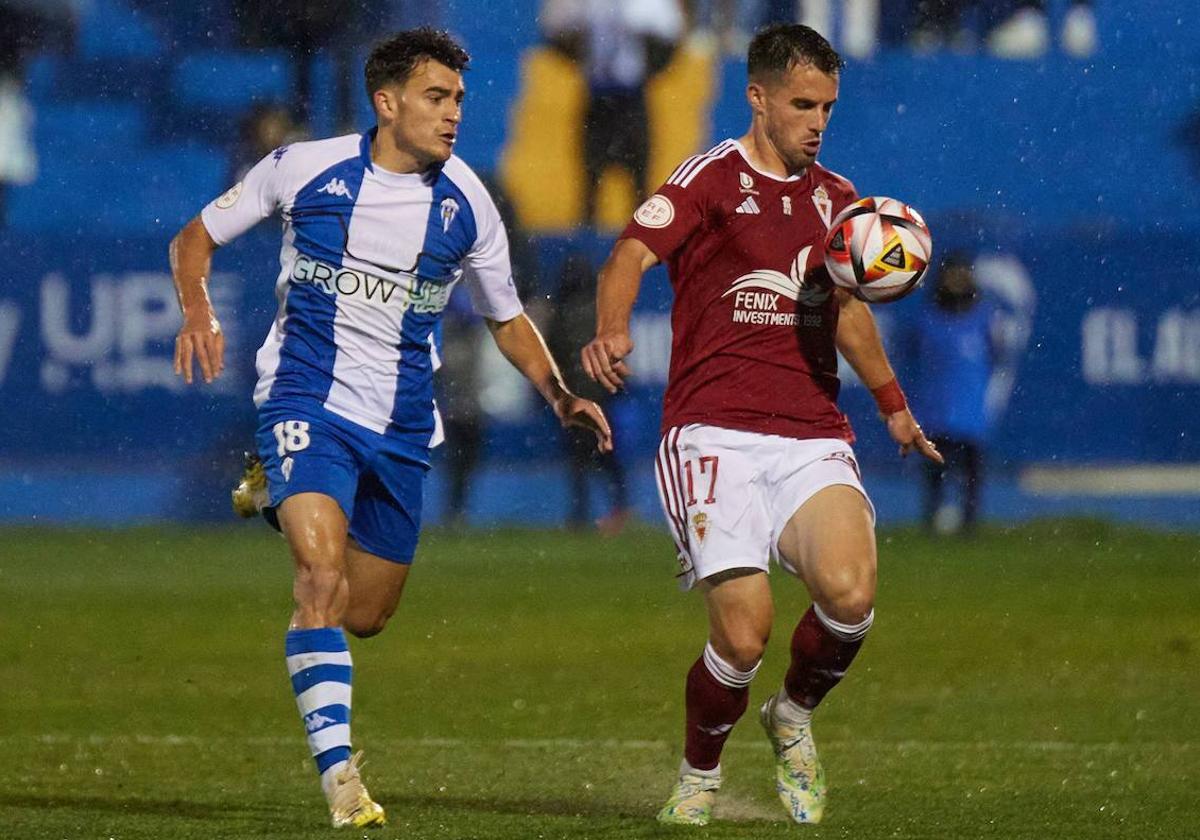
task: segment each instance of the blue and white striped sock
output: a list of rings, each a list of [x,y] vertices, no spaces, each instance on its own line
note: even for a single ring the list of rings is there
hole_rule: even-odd
[[[334,776],[349,760],[351,753],[350,725],[352,662],[344,632],[339,626],[309,629],[289,630],[286,637],[286,661],[298,708],[306,729],[308,742],[325,790],[329,791]]]

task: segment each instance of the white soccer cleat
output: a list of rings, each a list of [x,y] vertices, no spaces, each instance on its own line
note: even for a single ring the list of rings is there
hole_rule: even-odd
[[[349,827],[360,828],[383,827],[386,823],[386,817],[383,808],[372,800],[360,776],[359,767],[363,754],[360,750],[352,756],[346,766],[335,774],[333,785],[328,794],[332,826],[336,828]]]
[[[721,783],[720,775],[710,776],[682,772],[667,801],[657,815],[657,821],[663,824],[704,826],[710,822],[716,793]]]
[[[774,750],[776,758],[776,789],[783,806],[795,823],[816,824],[822,819],[827,797],[827,788],[824,770],[820,762],[812,735],[811,724],[795,725],[780,722],[775,715],[776,695],[772,695],[760,708],[760,721]]]

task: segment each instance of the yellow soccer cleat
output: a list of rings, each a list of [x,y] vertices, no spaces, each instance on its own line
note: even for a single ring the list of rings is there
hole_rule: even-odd
[[[257,455],[247,452],[244,456],[244,468],[239,484],[232,490],[231,497],[233,510],[240,518],[251,518],[257,516],[269,502],[266,475],[261,461]]]
[[[682,773],[679,778],[669,798],[657,815],[657,821],[664,824],[704,826],[710,822],[716,793],[722,781],[719,776],[704,776],[693,773]]]
[[[336,828],[348,827],[361,828],[383,827],[386,823],[386,817],[383,808],[372,799],[361,779],[359,768],[363,753],[359,751],[352,756],[346,767],[336,773],[333,786],[328,795],[329,799],[332,826]]]
[[[827,788],[824,770],[817,754],[810,723],[794,725],[779,721],[774,713],[778,696],[772,695],[760,708],[760,721],[773,748],[776,758],[776,788],[780,799],[792,820],[801,824],[816,824],[822,819],[827,797]]]

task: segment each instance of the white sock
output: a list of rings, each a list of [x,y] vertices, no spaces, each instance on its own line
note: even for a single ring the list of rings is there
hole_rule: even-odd
[[[703,770],[692,767],[685,758],[681,760],[680,771],[680,776],[687,775],[695,775],[705,778],[721,779],[721,769],[720,764],[711,769]]]
[[[348,761],[343,760],[332,765],[320,774],[320,781],[322,788],[327,800],[331,800],[332,793],[336,785],[336,774],[348,765]]]
[[[775,717],[782,723],[793,726],[802,726],[807,725],[811,722],[812,710],[805,708],[794,701],[788,694],[785,688],[781,688],[777,694],[774,712]]]

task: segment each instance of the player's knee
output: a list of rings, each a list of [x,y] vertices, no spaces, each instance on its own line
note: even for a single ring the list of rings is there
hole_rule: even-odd
[[[362,609],[355,609],[351,607],[343,618],[343,628],[357,638],[367,638],[377,635],[385,629],[392,614],[392,610]]]
[[[756,669],[764,654],[766,645],[766,640],[754,635],[748,635],[725,639],[718,649],[721,659],[739,671],[748,672]]]
[[[874,591],[872,587],[856,587],[838,593],[836,597],[825,599],[820,605],[824,614],[831,619],[840,623],[857,625],[867,619],[873,612]]]
[[[818,619],[830,633],[844,641],[858,641],[865,637],[874,622],[874,609],[868,606],[865,613],[842,613],[842,617],[832,615],[822,608],[821,604],[814,604],[814,610]]]

